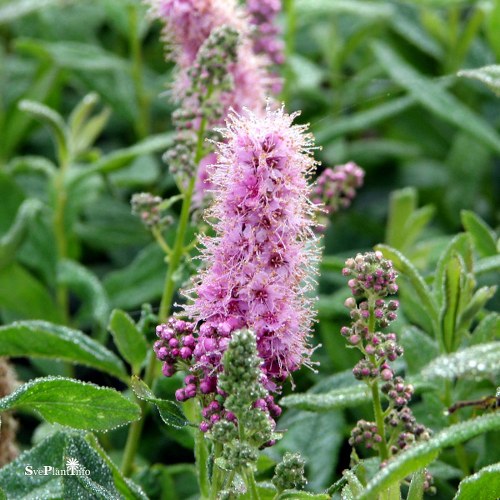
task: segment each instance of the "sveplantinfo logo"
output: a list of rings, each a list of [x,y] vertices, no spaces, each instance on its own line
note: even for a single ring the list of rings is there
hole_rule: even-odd
[[[35,468],[30,465],[25,466],[25,476],[40,476],[55,475],[53,476],[79,475],[90,476],[90,470],[81,465],[77,459],[71,458],[66,459],[66,468],[64,469],[55,468],[55,467],[47,465],[37,468]]]

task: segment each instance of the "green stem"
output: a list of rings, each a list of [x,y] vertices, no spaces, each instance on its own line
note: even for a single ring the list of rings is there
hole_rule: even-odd
[[[135,122],[136,133],[139,139],[147,138],[149,131],[149,99],[144,89],[143,74],[143,65],[141,47],[141,41],[139,35],[139,24],[138,11],[136,6],[130,6],[129,11],[130,48],[132,68],[132,79],[137,100],[138,110],[138,118]]]
[[[246,474],[245,472],[245,477],[249,495],[251,500],[259,500],[259,496],[256,483],[253,472],[251,469],[247,469]]]
[[[294,52],[296,25],[296,14],[294,0],[284,0],[284,11],[286,15],[285,44],[285,57],[286,61],[285,66],[285,76],[284,85],[282,93],[282,100],[288,105],[290,101],[291,87],[294,76],[293,70],[291,64],[291,58]]]
[[[67,200],[67,195],[65,183],[66,175],[69,165],[69,159],[65,155],[61,155],[60,160],[60,166],[58,171],[54,180],[55,198],[55,204],[53,220],[53,225],[57,249],[57,259],[59,263],[68,257],[68,249],[65,224],[65,216]],[[57,303],[63,317],[64,323],[68,325],[69,319],[69,298],[67,286],[57,282],[56,297]]]
[[[387,447],[385,433],[385,427],[383,413],[381,404],[379,391],[377,379],[371,385],[372,399],[375,418],[379,435],[381,436],[382,440],[379,444],[380,457],[382,461],[383,461],[389,458],[388,448]]]
[[[162,322],[166,320],[171,308],[172,302],[176,287],[175,274],[181,261],[183,254],[185,238],[189,223],[189,219],[192,197],[195,185],[196,175],[192,175],[188,187],[184,195],[176,238],[170,257],[165,282],[164,290],[160,304],[159,317],[159,321]],[[136,400],[141,409],[142,418],[132,423],[129,430],[122,463],[122,473],[126,476],[130,475],[142,432],[145,417],[146,403],[141,400]],[[198,165],[203,156],[203,144],[206,125],[206,119],[202,119],[198,133],[197,147],[195,154],[195,165]],[[145,383],[150,387],[155,377],[157,362],[156,358],[151,352],[149,358],[144,377]]]
[[[455,454],[458,463],[465,477],[471,473],[466,452],[463,444],[460,443],[454,446]],[[445,391],[444,402],[445,406],[449,408],[453,404],[452,391],[452,381],[446,379],[445,384]],[[454,424],[459,422],[459,416],[455,413],[449,414],[449,423]]]
[[[218,467],[216,463],[214,463],[213,470],[211,490],[210,500],[217,500],[217,497],[220,490],[223,489],[223,481],[224,483],[223,471]],[[220,455],[222,450],[222,446],[220,443],[216,443],[214,451],[214,462]]]
[[[370,385],[375,419],[376,421],[378,432],[382,439],[379,445],[379,451],[381,460],[383,461],[389,459],[389,454],[386,441],[386,437],[384,419],[384,415],[381,403],[377,378]],[[370,298],[368,299],[369,307],[369,316],[368,329],[370,334],[375,334],[375,327],[374,300]],[[373,357],[369,360],[375,363],[375,358]]]

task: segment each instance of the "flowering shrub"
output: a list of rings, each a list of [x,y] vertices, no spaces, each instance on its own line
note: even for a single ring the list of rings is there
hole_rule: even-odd
[[[499,269],[494,174],[500,148],[497,116],[500,48],[498,42],[499,9],[491,1],[468,6],[430,0],[419,5],[384,1],[312,2],[301,0],[107,0],[102,3],[5,0],[0,7],[1,78],[0,213],[0,498],[348,499],[499,498],[500,492],[497,448],[500,356],[497,278]]]

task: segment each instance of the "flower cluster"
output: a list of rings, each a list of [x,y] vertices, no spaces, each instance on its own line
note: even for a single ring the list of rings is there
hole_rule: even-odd
[[[279,493],[288,489],[301,489],[308,483],[304,475],[304,470],[305,462],[299,454],[287,452],[284,456],[282,461],[276,467],[274,476],[272,481]]]
[[[258,458],[258,451],[260,447],[272,444],[273,433],[275,425],[273,419],[266,410],[266,406],[259,404],[268,395],[261,382],[262,374],[260,367],[262,361],[258,355],[255,334],[250,330],[244,329],[234,332],[223,357],[223,369],[219,377],[220,390],[226,396],[218,406],[223,406],[226,416],[213,422],[208,437],[216,443],[222,445],[220,456],[215,458],[215,465],[224,470],[244,474],[247,469],[254,469]],[[211,404],[215,406],[216,400]]]
[[[150,193],[138,193],[133,195],[131,201],[132,213],[138,216],[147,228],[160,227],[164,227],[170,225],[173,221],[172,217],[168,215],[162,214],[162,204],[164,200],[160,196],[155,196]]]
[[[240,35],[242,41],[238,46],[235,59],[226,67],[235,84],[232,91],[221,97],[225,107],[225,113],[231,106],[239,110],[244,106],[259,107],[263,109],[270,82],[265,65],[265,61],[254,53],[250,36],[250,25],[243,10],[235,0],[146,0],[154,17],[160,19],[164,25],[163,36],[170,54],[174,59],[179,70],[173,85],[174,93],[180,102],[186,97],[186,89],[195,88],[198,84],[194,79],[201,74],[191,70],[199,56],[200,49],[214,31],[225,26]]]
[[[363,185],[364,177],[364,170],[354,163],[350,162],[347,164],[325,169],[318,178],[317,182],[312,194],[314,203],[322,205],[326,216],[323,216],[321,221],[324,228],[328,221],[328,216],[339,211],[340,209],[349,207],[356,194],[356,190]]]
[[[163,373],[170,377],[177,369],[188,370],[185,385],[176,395],[180,401],[196,396],[202,399],[206,414],[202,430],[209,430],[214,423],[227,415],[227,404],[224,408],[211,404],[213,399],[228,393],[219,379],[222,368],[221,361],[235,330],[250,328],[255,332],[261,365],[259,382],[267,393],[256,399],[255,406],[274,419],[282,412],[268,391],[277,392],[281,381],[307,361],[311,352],[308,340],[313,313],[312,302],[305,294],[312,286],[313,267],[317,258],[316,240],[312,231],[314,208],[309,201],[308,177],[315,165],[310,153],[311,141],[302,126],[292,125],[293,116],[286,115],[282,109],[273,111],[269,109],[262,118],[247,110],[244,116],[234,114],[224,133],[225,142],[219,145],[219,162],[211,178],[216,188],[217,197],[209,213],[216,235],[202,239],[203,247],[201,257],[206,266],[195,280],[192,288],[184,292],[190,302],[182,308],[189,321],[173,318],[157,328],[156,356],[163,362]]]
[[[284,42],[279,38],[280,30],[276,23],[276,16],[281,10],[281,0],[247,0],[246,7],[250,19],[250,23],[254,28],[252,32],[253,46],[255,53],[265,55],[273,65],[282,65],[284,62]],[[273,93],[278,94],[282,88],[282,79],[277,75],[273,75],[271,86]]]
[[[352,322],[350,326],[344,326],[341,330],[341,335],[345,337],[349,345],[360,350],[364,356],[352,370],[356,379],[365,381],[372,389],[378,391],[378,381],[383,382],[381,389],[389,404],[382,414],[385,425],[364,420],[360,420],[352,431],[349,442],[351,446],[359,446],[363,444],[368,449],[380,450],[382,445],[387,446],[389,458],[417,441],[430,439],[430,431],[423,426],[417,423],[408,405],[413,393],[413,386],[405,384],[402,377],[396,376],[390,364],[403,354],[403,348],[398,344],[396,333],[384,333],[379,330],[385,328],[396,319],[399,306],[398,300],[386,300],[387,296],[396,293],[398,289],[396,282],[397,276],[391,261],[384,259],[381,252],[370,252],[348,259],[342,274],[350,278],[348,284],[353,295],[345,301],[345,306],[349,309]]]
[[[216,221],[213,225],[217,236],[203,239],[202,260],[208,264],[193,288],[186,293],[192,302],[184,309],[189,317],[204,323],[203,328],[209,331],[224,324],[231,330],[244,327],[252,328],[256,333],[259,352],[264,361],[264,370],[272,388],[271,379],[283,380],[289,373],[298,369],[310,353],[307,343],[312,316],[311,301],[303,295],[311,286],[311,265],[316,257],[312,232],[312,207],[309,203],[307,177],[314,167],[314,162],[309,153],[311,145],[310,137],[304,133],[303,127],[292,125],[293,116],[286,115],[282,109],[274,111],[268,109],[264,118],[247,111],[243,116],[233,114],[224,135],[227,142],[220,145],[218,162],[211,179],[218,195],[209,213]],[[311,246],[307,253],[306,244]]]

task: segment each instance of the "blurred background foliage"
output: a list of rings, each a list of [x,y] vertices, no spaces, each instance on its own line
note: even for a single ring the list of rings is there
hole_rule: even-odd
[[[139,220],[131,215],[129,201],[134,192],[149,191],[167,198],[177,190],[160,156],[170,143],[172,103],[167,98],[172,65],[164,60],[159,26],[148,21],[145,7],[135,0],[89,0],[85,2],[53,0],[0,0],[0,313],[3,324],[18,319],[44,319],[77,327],[107,343],[106,325],[111,308],[124,308],[137,320],[142,302],[159,303],[165,274],[163,254]],[[315,356],[321,363],[317,374],[303,369],[296,377],[297,390],[323,391],[350,383],[348,371],[356,359],[337,332],[348,317],[342,305],[348,292],[340,272],[344,258],[384,242],[404,252],[427,279],[434,270],[441,252],[464,223],[463,209],[476,213],[492,228],[498,228],[500,185],[500,98],[477,80],[457,76],[457,71],[500,63],[500,1],[423,0],[405,1],[329,0],[288,0],[281,20],[286,39],[288,60],[283,98],[289,111],[302,110],[299,121],[310,123],[318,146],[317,157],[326,167],[353,160],[366,170],[365,184],[351,208],[335,216],[324,237],[325,256],[319,280],[317,341],[322,343]],[[296,409],[287,411],[279,424],[289,432],[260,465],[264,473],[283,450],[301,451],[307,460],[313,489],[324,488],[350,461],[345,438],[356,419],[367,413],[363,405],[353,410],[314,414]],[[141,446],[148,460],[174,464],[192,461],[190,433],[164,428],[153,415]],[[177,498],[187,498],[192,467],[178,464],[145,472],[140,481],[152,497],[159,483],[177,485]],[[17,368],[22,379],[67,371],[63,363],[21,362]],[[442,428],[442,403],[431,395],[417,404],[427,409],[419,417],[426,425]],[[58,127],[64,118],[72,147],[68,157],[53,145],[49,128],[36,118]],[[456,467],[439,461],[436,477],[443,499],[452,494],[444,481],[460,477]],[[160,380],[156,392],[171,397],[180,380]],[[484,440],[473,443],[470,452],[489,464]],[[35,420],[24,416],[22,441],[28,443]],[[110,452],[124,440],[123,430],[106,437]],[[61,115],[48,116],[25,100],[41,102]],[[97,375],[89,369],[77,368],[79,378],[93,380]],[[494,272],[480,275],[479,284],[495,284]],[[418,316],[418,304],[402,310],[409,318]],[[67,312],[60,306],[66,290],[69,300]],[[404,213],[402,225],[386,223]],[[64,162],[71,163],[68,175],[60,176]],[[418,345],[409,346],[409,353],[419,357]],[[460,389],[463,394],[472,394],[470,384]],[[329,429],[323,436],[313,432],[318,429]],[[184,269],[180,283],[192,270]]]

